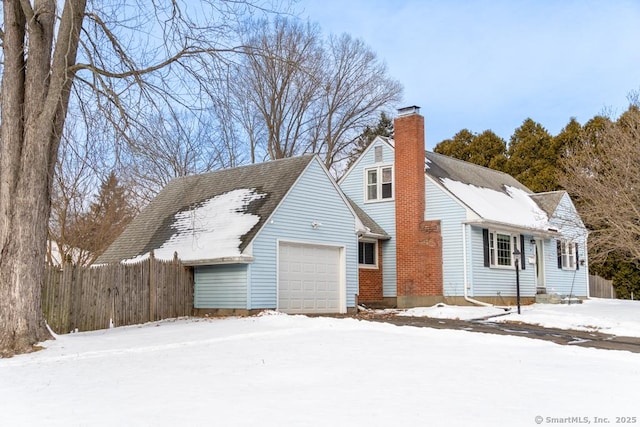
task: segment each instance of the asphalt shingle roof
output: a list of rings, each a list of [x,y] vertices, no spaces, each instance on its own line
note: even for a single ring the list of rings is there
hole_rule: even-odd
[[[520,189],[532,195],[532,191],[508,174],[468,162],[433,152],[426,152],[426,173],[437,179],[442,180],[446,178],[467,184],[499,191],[505,191],[505,186],[508,186]]]
[[[242,213],[258,216],[258,222],[240,237],[239,252],[243,251],[263,225],[313,158],[313,154],[228,169],[209,173],[173,179],[156,197],[131,223],[109,248],[97,259],[97,263],[115,262],[140,256],[160,247],[177,233],[173,225],[177,214],[188,211],[203,205],[213,198],[236,190],[247,189],[254,189],[263,196],[250,201]]]

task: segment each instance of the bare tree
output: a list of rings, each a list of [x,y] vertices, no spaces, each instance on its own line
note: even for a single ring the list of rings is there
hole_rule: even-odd
[[[260,144],[257,134],[265,135],[266,140],[262,142],[263,147],[252,147],[252,152],[263,149],[270,159],[289,157],[304,152],[307,145],[312,117],[310,111],[318,95],[317,87],[320,83],[319,78],[323,66],[321,44],[318,28],[309,24],[302,24],[287,18],[278,18],[271,22],[266,20],[251,24],[252,30],[246,44],[252,47],[242,63],[236,68],[235,89],[236,99],[246,99],[250,101],[248,113],[243,115],[244,127],[249,133],[256,144]],[[259,122],[254,120],[256,116],[260,118]]]
[[[362,41],[345,34],[323,40],[318,27],[290,19],[280,18],[273,22],[252,23],[253,29],[247,43],[256,47],[235,70],[230,78],[237,120],[251,143],[252,161],[263,151],[271,159],[312,152],[320,154],[326,166],[338,170],[348,156],[361,133],[376,120],[379,114],[401,100],[402,86],[387,75],[386,67]]]
[[[236,18],[256,9],[249,1],[204,1],[184,6],[177,1],[157,2],[138,1],[133,5],[125,5],[118,1],[89,3],[85,0],[4,1],[2,8],[3,23],[0,33],[2,44],[2,114],[0,152],[0,357],[32,351],[37,342],[51,338],[43,318],[40,292],[44,271],[52,179],[72,92],[81,97],[81,103],[90,103],[103,111],[104,116],[126,140],[143,112],[179,105],[197,109],[208,84],[203,78],[212,66],[226,60],[228,54],[242,51],[229,37]]]
[[[232,140],[214,128],[210,117],[203,115],[199,117],[187,112],[168,111],[163,115],[157,114],[149,118],[147,123],[136,131],[125,149],[125,157],[122,161],[126,165],[133,190],[141,201],[149,202],[172,178],[206,172],[216,169],[234,166],[238,155],[234,146],[230,145]],[[226,131],[222,123],[222,132]]]
[[[346,33],[338,37],[330,35],[325,53],[323,83],[320,87],[319,114],[315,120],[319,138],[313,151],[321,154],[327,167],[336,169],[342,166],[342,162],[347,158],[357,139],[367,126],[377,119],[378,115],[401,100],[402,86],[387,75],[386,65],[378,60],[375,54],[365,44],[362,40],[353,38]]]
[[[640,262],[640,190],[640,176],[637,171],[640,164],[640,110],[637,105],[632,105],[617,121],[599,120],[597,132],[590,132],[578,145],[571,148],[562,165],[565,171],[561,183],[577,202],[577,206],[583,220],[590,230],[590,261],[595,262],[604,262],[611,253],[626,257],[626,261]]]
[[[56,264],[68,261],[78,264],[85,264],[90,258],[90,254],[86,251],[74,246],[74,242],[78,241],[78,237],[74,235],[73,226],[87,208],[86,203],[99,182],[96,177],[100,175],[102,170],[102,160],[105,156],[101,149],[104,145],[95,143],[84,130],[83,123],[91,123],[97,130],[100,126],[93,117],[84,116],[84,121],[76,115],[69,115],[66,127],[62,137],[54,172],[51,199],[51,212],[49,224],[49,236],[47,248],[47,263]]]

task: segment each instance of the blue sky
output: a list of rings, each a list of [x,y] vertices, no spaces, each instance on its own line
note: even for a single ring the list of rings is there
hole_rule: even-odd
[[[627,94],[633,90],[640,90],[640,0],[514,0],[510,1],[360,0],[299,0],[295,7],[302,15],[319,24],[324,34],[346,32],[365,41],[388,66],[389,74],[404,85],[404,99],[401,106],[419,105],[424,116],[428,149],[464,128],[477,133],[489,128],[507,141],[512,133],[528,117],[540,123],[554,136],[574,117],[582,124],[597,114],[608,112],[616,116],[628,108]]]

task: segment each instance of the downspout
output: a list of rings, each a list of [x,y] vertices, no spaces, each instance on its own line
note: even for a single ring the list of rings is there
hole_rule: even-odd
[[[464,299],[469,302],[473,304],[488,307],[493,307],[502,309],[506,311],[512,310],[510,307],[498,306],[473,299],[468,296],[468,275],[467,252],[467,241],[466,230],[467,224],[461,224],[462,228],[463,252],[463,275]]]

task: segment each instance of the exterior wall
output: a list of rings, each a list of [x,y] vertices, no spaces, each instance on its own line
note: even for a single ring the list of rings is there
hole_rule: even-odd
[[[347,196],[356,203],[379,225],[391,236],[390,240],[382,242],[382,277],[383,297],[387,298],[396,297],[396,274],[395,203],[393,199],[376,202],[365,202],[365,168],[380,165],[392,165],[394,160],[394,151],[387,143],[380,139],[376,139],[360,157],[356,163],[340,181],[340,187]],[[374,150],[378,146],[382,147],[382,161],[378,163],[375,162]]]
[[[587,242],[587,233],[568,195],[565,194],[558,206],[555,213],[550,222],[560,230],[564,238],[578,243],[578,270],[566,270],[558,268],[557,255],[557,244],[555,239],[545,240],[545,282],[547,293],[556,293],[562,295],[573,295],[583,297],[588,296],[588,265]],[[580,265],[580,260],[584,260],[584,265]]]
[[[442,236],[443,291],[443,296],[464,296],[463,246],[462,225],[466,218],[466,210],[452,198],[450,194],[434,183],[431,179],[427,178],[425,184],[426,201],[425,220],[440,220],[440,224]]]
[[[397,117],[394,123],[395,139],[395,173],[396,235],[397,245],[396,256],[398,307],[411,306],[419,302],[417,297],[432,296],[439,296],[443,295],[442,278],[442,240],[439,220],[424,221],[425,209],[425,172],[424,117],[414,111],[408,114]]]
[[[359,289],[358,300],[362,302],[377,302],[383,300],[383,291],[382,287],[383,279],[383,267],[382,263],[383,255],[383,244],[386,242],[379,241],[377,246],[378,268],[359,268]]]
[[[355,307],[355,296],[358,292],[358,262],[357,255],[358,247],[353,214],[316,158],[309,166],[253,241],[253,255],[255,259],[249,269],[248,309],[277,308],[277,256],[279,240],[306,243],[331,245],[344,247],[346,264],[343,274],[346,279],[346,308]],[[311,227],[312,221],[321,224],[315,229]]]
[[[484,258],[482,228],[478,227],[469,227],[470,230],[471,258],[470,262],[472,274],[471,288],[468,293],[471,297],[512,297],[516,295],[516,273],[514,268],[506,268],[484,267]],[[534,248],[528,243],[533,236],[524,234],[524,238],[525,244],[523,249],[526,262],[523,269],[519,270],[520,282],[520,291],[521,297],[534,297],[536,293],[535,272],[534,266],[528,263],[528,258],[534,255]]]
[[[247,264],[229,264],[227,265],[199,266],[194,268],[194,308],[198,309],[209,308],[221,308],[230,309],[245,308],[247,304]]]

